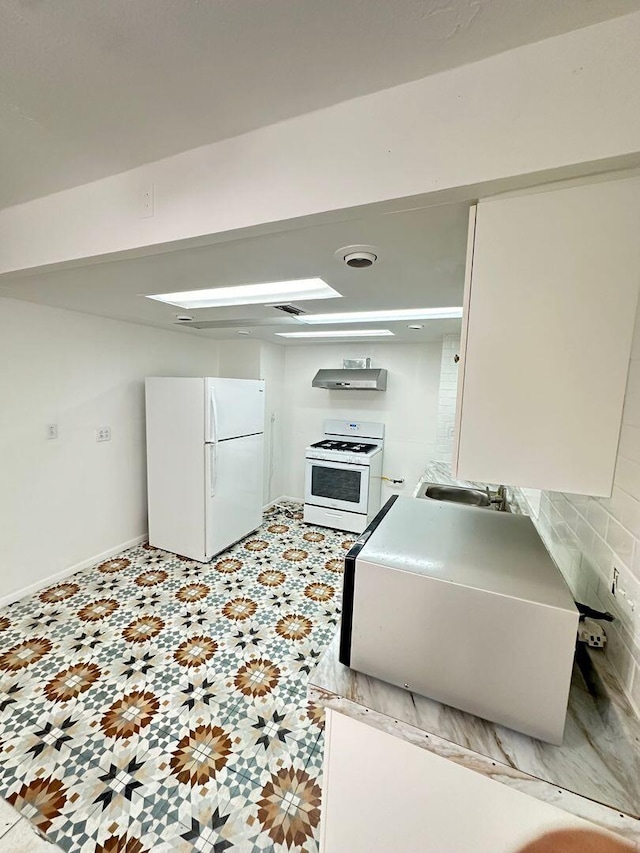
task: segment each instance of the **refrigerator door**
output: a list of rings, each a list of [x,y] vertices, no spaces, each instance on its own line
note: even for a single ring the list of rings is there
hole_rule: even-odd
[[[263,480],[263,434],[258,434],[205,445],[206,497],[206,560],[210,559],[257,528],[262,523]]]
[[[206,442],[220,441],[264,432],[265,393],[265,384],[263,380],[247,380],[220,378],[208,378],[206,382]]]
[[[204,382],[202,378],[176,378],[152,377],[146,379],[146,417],[149,541],[153,546],[201,561],[205,560],[205,473],[203,461],[205,410]]]

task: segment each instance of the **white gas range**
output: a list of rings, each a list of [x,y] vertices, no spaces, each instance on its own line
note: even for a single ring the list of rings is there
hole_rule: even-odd
[[[309,446],[306,451],[305,493],[304,518],[306,522],[355,533],[362,533],[380,508],[384,425],[375,423],[333,420],[326,420],[324,426],[325,432],[323,440]]]

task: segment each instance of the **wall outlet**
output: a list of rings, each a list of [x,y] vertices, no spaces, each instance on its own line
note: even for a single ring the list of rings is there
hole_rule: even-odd
[[[587,617],[583,621],[579,623],[578,634],[578,639],[591,647],[598,648],[603,648],[607,641],[606,631],[602,625],[596,621]]]
[[[149,184],[142,190],[141,199],[141,218],[152,218],[154,215],[154,188],[153,184]]]
[[[102,427],[97,429],[96,434],[96,441],[98,442],[111,441],[111,427]]]
[[[48,440],[53,440],[58,438],[58,424],[48,424],[46,427],[46,436]]]

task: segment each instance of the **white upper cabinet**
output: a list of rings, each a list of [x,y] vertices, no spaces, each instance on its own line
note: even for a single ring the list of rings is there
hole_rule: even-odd
[[[458,399],[456,444],[452,468],[458,477],[470,480],[600,496],[611,494],[640,279],[640,178],[625,178],[482,201],[471,212]]]

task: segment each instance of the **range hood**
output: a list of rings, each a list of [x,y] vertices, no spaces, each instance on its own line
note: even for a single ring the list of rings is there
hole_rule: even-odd
[[[387,369],[369,368],[367,369],[322,369],[318,371],[312,382],[312,386],[332,390],[366,390],[385,391],[387,384]]]

